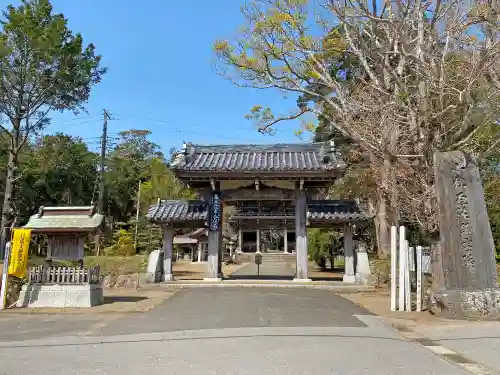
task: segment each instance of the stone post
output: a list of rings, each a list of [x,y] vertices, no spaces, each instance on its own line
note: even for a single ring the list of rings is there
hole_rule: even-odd
[[[164,263],[164,281],[173,281],[172,267],[172,263],[173,241],[173,228],[170,226],[164,226],[163,239]]]
[[[354,256],[353,239],[353,235],[351,223],[344,226],[344,255],[345,273],[343,277],[344,282],[352,283],[356,283],[354,264]]]
[[[366,244],[361,241],[357,241],[358,245],[356,253],[356,258],[357,260],[355,270],[356,268],[356,283],[365,285],[369,285],[372,282],[371,277],[371,272],[369,260],[368,255],[366,251]]]
[[[242,248],[243,242],[243,237],[242,230],[240,227],[238,230],[238,246],[239,252],[243,252]]]
[[[284,231],[284,253],[288,253],[288,242],[287,233],[287,229],[285,226]]]
[[[222,236],[221,233],[222,211],[222,207],[220,193],[220,183],[216,182],[213,191],[211,191],[209,202],[209,213],[208,236],[208,269],[206,281],[221,281],[219,270],[219,259]]]
[[[200,241],[198,244],[198,258],[197,262],[202,262],[202,249],[203,245]]]
[[[500,319],[500,290],[498,286],[498,276],[496,270],[495,249],[484,197],[484,193],[478,168],[470,155],[457,151],[439,153],[434,154],[434,164],[435,182],[439,213],[441,253],[445,290],[434,293],[431,297],[431,311],[444,317],[476,319]]]
[[[306,202],[306,193],[302,188],[297,188],[295,192],[295,218],[296,252],[296,276],[294,281],[311,281],[308,277],[308,246],[306,222],[307,203]]]

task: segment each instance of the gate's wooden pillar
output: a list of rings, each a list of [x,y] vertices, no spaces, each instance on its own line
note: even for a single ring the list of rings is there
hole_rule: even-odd
[[[208,196],[209,206],[208,241],[208,270],[205,280],[212,281],[216,280],[221,281],[220,264],[221,243],[222,237],[221,233],[222,229],[222,204],[220,194],[220,182],[214,182],[211,190]]]
[[[285,226],[284,231],[284,253],[288,253],[288,244],[287,233],[287,229]]]
[[[352,224],[348,224],[344,226],[344,243],[345,273],[343,279],[344,282],[355,283],[355,263],[354,256],[353,235]]]
[[[307,241],[306,214],[307,210],[306,199],[306,193],[301,183],[296,189],[295,194],[295,218],[296,250],[296,272],[295,281],[311,281],[308,277],[308,266]]]
[[[163,237],[164,264],[164,281],[173,281],[172,267],[172,263],[173,241],[173,230],[172,226],[164,226]]]
[[[260,229],[257,229],[256,232],[256,252],[259,253],[261,252],[260,245]]]

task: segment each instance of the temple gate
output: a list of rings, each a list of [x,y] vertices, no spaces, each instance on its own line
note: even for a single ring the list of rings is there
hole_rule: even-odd
[[[176,177],[199,193],[201,201],[160,201],[148,211],[148,220],[164,226],[165,280],[171,280],[172,229],[174,225],[196,227],[195,223],[208,229],[208,271],[206,280],[221,280],[222,240],[222,218],[224,205],[236,206],[236,210],[229,219],[238,230],[238,249],[243,250],[243,231],[252,230],[256,232],[256,242],[255,251],[260,251],[260,229],[274,229],[283,231],[285,246],[284,251],[288,252],[288,233],[295,233],[294,249],[296,256],[296,281],[308,281],[307,227],[342,227],[344,231],[345,272],[344,281],[355,282],[355,264],[352,226],[366,223],[370,217],[353,201],[318,200],[326,195],[329,186],[344,173],[345,164],[331,142],[307,144],[247,145],[230,145],[208,146],[185,144],[182,151],[177,153],[171,167]]]

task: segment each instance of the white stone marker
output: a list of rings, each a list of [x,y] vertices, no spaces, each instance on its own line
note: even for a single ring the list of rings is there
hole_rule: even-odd
[[[397,227],[392,225],[391,230],[391,311],[396,311],[397,291]]]
[[[163,264],[159,264],[161,250],[155,250],[150,253],[150,254],[148,258],[147,271],[148,277],[150,281],[154,283],[162,281],[160,275],[162,274],[163,270]]]
[[[405,240],[406,257],[405,258],[405,305],[406,309],[405,310],[407,313],[412,311],[411,297],[411,293],[410,270],[410,260],[412,256],[413,252],[413,247],[409,247],[409,244],[407,240]]]
[[[0,293],[0,310],[2,310],[6,308],[6,301],[8,286],[8,268],[10,256],[10,251],[11,243],[7,242],[5,246],[4,266],[3,268],[2,279],[2,283]]]
[[[416,304],[417,304],[416,308],[417,312],[421,312],[422,310],[422,276],[423,272],[422,267],[422,246],[417,246],[416,249],[416,258],[417,256],[416,265],[416,273],[417,277],[416,278],[417,282],[416,286],[417,300]]]
[[[399,231],[399,278],[398,282],[399,286],[398,311],[404,311],[405,303],[405,267],[406,249],[405,245],[406,233],[406,229],[404,226],[400,226]]]

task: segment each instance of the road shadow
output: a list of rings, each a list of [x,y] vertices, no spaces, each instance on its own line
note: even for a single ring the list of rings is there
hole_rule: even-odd
[[[228,277],[227,276],[227,280],[293,280],[294,276],[276,275],[232,275]]]
[[[121,302],[138,302],[147,299],[147,297],[141,296],[104,296],[104,299],[103,304],[109,304]]]
[[[329,281],[333,282],[333,281],[337,282],[339,281],[343,281],[343,277],[341,276],[319,276],[317,277],[308,277],[313,281]]]

